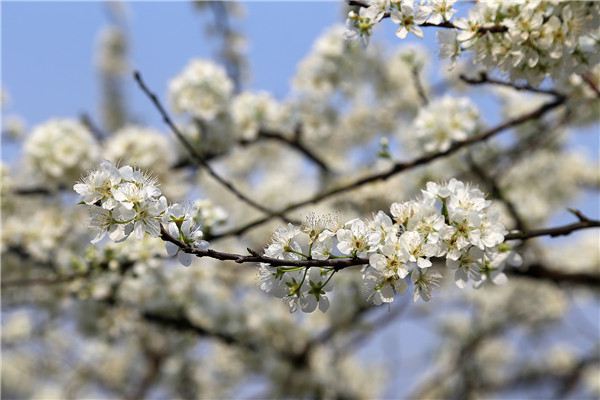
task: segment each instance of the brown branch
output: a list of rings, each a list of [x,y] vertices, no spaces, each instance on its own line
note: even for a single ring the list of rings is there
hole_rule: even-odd
[[[252,207],[266,214],[271,218],[278,217],[287,222],[294,222],[285,217],[284,213],[279,212],[275,212],[267,208],[255,201],[249,198],[241,192],[230,182],[219,175],[193,146],[174,123],[155,93],[150,90],[145,83],[139,71],[134,71],[134,78],[140,88],[151,101],[161,116],[164,122],[171,130],[186,149],[194,161],[199,165],[205,168],[211,176],[237,198]]]
[[[346,184],[319,193],[310,198],[291,204],[278,211],[277,214],[285,214],[308,205],[318,203],[336,195],[357,189],[367,184],[388,179],[393,176],[401,173],[427,164],[438,159],[443,158],[471,145],[485,141],[505,130],[512,128],[521,124],[540,117],[563,104],[567,100],[563,97],[557,97],[553,101],[546,103],[535,110],[509,120],[494,127],[462,141],[455,142],[446,150],[438,152],[429,153],[414,159],[410,161],[394,163],[388,170],[363,177]],[[246,225],[219,234],[213,235],[213,239],[240,235],[253,228],[270,221],[273,217],[266,216],[249,223]]]
[[[257,140],[263,139],[277,141],[285,144],[303,155],[312,162],[324,173],[330,173],[331,170],[327,163],[318,156],[303,143],[299,139],[298,135],[291,139],[280,133],[272,131],[261,130],[258,134]]]
[[[491,84],[500,86],[509,87],[515,90],[520,91],[526,91],[541,94],[549,95],[557,97],[564,97],[564,95],[552,89],[545,89],[537,88],[528,84],[518,84],[513,82],[507,81],[503,81],[492,78],[489,77],[485,72],[481,72],[477,78],[472,78],[467,76],[463,74],[460,75],[460,79],[464,82],[473,85]]]
[[[208,336],[217,339],[226,344],[235,344],[241,347],[251,350],[256,350],[256,345],[240,339],[240,338],[225,332],[213,331],[193,323],[186,318],[177,316],[169,316],[148,311],[142,313],[142,318],[148,322],[170,328],[182,332],[190,331],[200,336]]]
[[[509,214],[515,223],[516,229],[522,232],[524,232],[528,230],[526,222],[523,219],[518,212],[513,202],[512,202],[507,198],[494,177],[488,174],[476,163],[471,155],[467,155],[467,159],[472,172],[486,185],[492,196],[504,204]]]
[[[493,25],[489,26],[483,26],[478,29],[478,33],[483,34],[488,32],[493,33],[500,33],[508,31],[508,29],[506,26],[498,25]],[[426,22],[417,25],[419,26],[424,27],[432,27],[452,29],[463,30],[448,20],[444,22],[437,24]],[[357,6],[361,8],[369,7],[369,4],[359,0],[349,0],[348,3],[351,6]],[[383,14],[383,19],[389,18],[391,15],[390,11]]]
[[[365,258],[341,258],[322,260],[311,259],[297,260],[286,260],[263,256],[249,249],[250,255],[245,255],[216,251],[211,249],[203,250],[192,247],[180,241],[173,237],[161,226],[161,239],[174,244],[186,253],[192,254],[198,257],[207,257],[223,261],[233,261],[237,263],[265,263],[274,266],[299,267],[309,268],[314,267],[330,268],[336,271],[353,266],[369,264],[369,260]]]
[[[579,217],[579,222],[569,224],[561,226],[549,228],[536,229],[523,232],[510,233],[505,236],[505,240],[525,240],[537,237],[546,236],[555,237],[568,235],[578,230],[600,227],[600,220],[596,220],[586,217],[579,211],[574,212]]]
[[[412,73],[413,80],[417,94],[418,94],[422,104],[423,105],[425,106],[429,104],[429,100],[424,87],[421,80],[419,68],[415,67],[414,66],[411,70],[411,75]]]
[[[594,83],[593,75],[587,74],[582,74],[580,75],[583,80],[592,90],[596,95],[597,98],[600,98],[600,90],[597,85],[595,81]]]
[[[565,284],[600,288],[600,275],[592,273],[580,272],[566,272],[556,269],[552,269],[537,263],[529,265],[526,269],[513,269],[509,271],[509,274],[513,276],[529,278],[549,281],[558,284]]]
[[[29,286],[50,286],[59,284],[72,282],[72,281],[77,279],[82,278],[89,276],[89,274],[84,274],[70,275],[59,277],[54,277],[50,278],[46,277],[32,278],[17,279],[5,281],[1,281],[1,287],[4,288],[14,287]]]

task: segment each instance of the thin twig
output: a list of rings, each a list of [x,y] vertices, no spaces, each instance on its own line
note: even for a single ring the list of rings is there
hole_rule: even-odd
[[[178,240],[170,235],[165,229],[161,227],[161,239],[174,244],[180,248],[184,252],[195,255],[198,257],[207,257],[223,261],[233,261],[237,263],[265,263],[274,266],[301,267],[309,268],[316,267],[330,268],[336,271],[352,266],[369,264],[369,260],[365,258],[345,258],[322,260],[311,259],[297,260],[287,260],[258,255],[255,251],[253,255],[246,255],[222,252],[210,249],[204,250],[194,248]]]
[[[350,267],[369,264],[369,259],[358,257],[338,258],[322,260],[311,259],[289,260],[274,258],[260,255],[256,252],[249,249],[250,255],[246,255],[222,252],[210,249],[204,250],[192,247],[184,243],[173,237],[161,226],[161,239],[174,244],[186,253],[192,254],[198,257],[207,257],[223,261],[233,261],[237,263],[264,263],[273,266],[301,267],[308,268],[316,267],[327,268],[337,271]],[[542,236],[549,236],[553,237],[563,235],[567,235],[578,230],[596,227],[600,227],[600,221],[594,220],[584,217],[586,219],[576,223],[557,227],[540,229],[514,233],[505,234],[505,241],[520,240],[525,240]]]
[[[467,159],[472,171],[488,188],[491,195],[505,205],[505,207],[515,223],[515,228],[521,232],[527,231],[528,228],[525,222],[518,212],[515,205],[504,195],[504,191],[502,190],[494,177],[489,174],[475,162],[472,156],[468,154]]]
[[[489,77],[485,72],[481,72],[478,77],[475,78],[469,77],[463,74],[460,75],[460,79],[464,82],[473,85],[491,84],[501,86],[509,87],[515,90],[520,91],[526,91],[541,94],[551,95],[557,97],[563,97],[564,95],[552,89],[545,89],[537,88],[528,84],[517,84],[513,82],[503,81]]]
[[[266,214],[271,218],[278,217],[287,222],[292,222],[294,221],[285,217],[285,213],[275,212],[267,208],[255,201],[249,198],[241,192],[230,182],[218,174],[187,139],[174,123],[155,93],[150,90],[145,83],[139,71],[134,71],[134,77],[140,88],[147,96],[160,114],[164,122],[176,136],[189,153],[193,160],[206,169],[211,176],[236,197],[250,206]]]
[[[278,132],[265,130],[261,130],[258,134],[256,139],[250,140],[240,141],[240,144],[247,145],[263,140],[270,140],[282,143],[299,152],[312,162],[324,173],[330,173],[331,170],[327,163],[318,156],[302,142],[299,139],[296,134],[292,139]]]
[[[424,105],[425,106],[429,104],[429,100],[422,82],[419,68],[415,67],[414,66],[411,70],[412,75],[415,88],[420,99],[423,106]]]
[[[391,177],[401,173],[430,163],[435,160],[440,159],[455,153],[459,150],[474,144],[482,142],[506,130],[514,127],[526,122],[540,117],[563,104],[565,101],[565,97],[557,97],[553,101],[546,103],[534,110],[500,124],[477,135],[472,136],[462,141],[453,143],[447,150],[425,154],[410,161],[402,162],[397,162],[385,171],[366,176],[355,180],[351,182],[319,193],[310,198],[291,204],[278,211],[277,214],[285,214],[308,205],[318,203],[339,194],[357,189],[367,184],[388,179]],[[266,216],[251,222],[243,226],[218,234],[212,236],[213,240],[220,238],[232,236],[238,236],[255,227],[270,221],[273,217]]]

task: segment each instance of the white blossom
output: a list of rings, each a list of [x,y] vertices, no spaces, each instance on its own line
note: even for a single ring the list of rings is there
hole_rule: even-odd
[[[413,131],[409,138],[412,147],[419,150],[421,149],[427,152],[440,151],[445,151],[451,146],[453,142],[464,140],[476,133],[479,126],[479,114],[477,108],[466,98],[457,98],[446,96],[434,100],[420,110],[413,123]]]
[[[256,138],[260,130],[264,129],[268,131],[276,130],[278,121],[279,121],[281,112],[279,104],[268,93],[264,92],[253,93],[249,92],[243,92],[235,97],[232,102],[231,109],[231,113],[237,132],[241,138],[248,140],[252,140]]]
[[[196,118],[207,121],[212,121],[220,113],[225,111],[233,91],[233,84],[222,67],[208,61],[200,60],[193,60],[187,65],[183,71],[170,82],[169,89],[169,94],[172,106],[177,113],[187,113]]]
[[[83,173],[92,168],[97,161],[99,156],[98,144],[88,129],[77,121],[69,119],[53,119],[35,127],[24,143],[24,151],[27,162],[42,179],[44,184],[52,185],[69,184],[78,179]]]

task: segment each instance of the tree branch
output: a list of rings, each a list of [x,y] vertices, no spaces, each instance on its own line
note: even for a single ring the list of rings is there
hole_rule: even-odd
[[[600,227],[600,220],[591,219],[585,216],[579,211],[574,210],[573,213],[577,215],[579,222],[569,224],[561,226],[549,228],[545,228],[526,231],[524,232],[510,233],[505,236],[505,240],[525,240],[537,237],[546,236],[555,237],[568,235],[573,232],[578,230],[591,228]]]
[[[510,270],[510,275],[519,277],[523,277],[541,280],[551,281],[557,284],[566,284],[600,288],[600,275],[591,273],[581,272],[566,272],[556,269],[552,269],[538,263],[530,264],[526,269],[514,269]]]
[[[195,162],[205,168],[212,177],[236,197],[240,200],[252,207],[266,214],[271,218],[278,217],[287,222],[294,222],[285,217],[284,213],[273,211],[267,208],[243,194],[230,182],[219,175],[193,146],[174,123],[155,93],[150,90],[145,83],[139,71],[134,71],[134,77],[141,90],[146,94],[162,117],[163,121],[171,130],[186,149]]]
[[[478,29],[478,33],[483,34],[488,32],[493,33],[500,33],[508,31],[508,29],[506,26],[498,25],[493,25],[489,26],[483,26]],[[424,27],[432,27],[452,29],[463,30],[448,20],[444,22],[437,24],[426,22],[417,25],[419,26]],[[353,6],[357,6],[363,8],[369,7],[369,4],[359,0],[349,0],[347,5]],[[383,15],[383,19],[391,17],[391,13],[387,12]]]
[[[505,196],[503,191],[492,175],[487,174],[485,170],[476,163],[471,155],[467,155],[467,159],[472,171],[488,188],[491,195],[505,205],[508,212],[515,223],[516,229],[522,232],[527,231],[527,226],[525,222],[518,212],[514,204]]]
[[[258,134],[257,138],[253,140],[243,140],[239,143],[245,146],[263,140],[270,140],[282,143],[299,152],[312,162],[324,173],[330,173],[331,170],[327,163],[318,156],[303,143],[302,143],[297,135],[293,138],[289,138],[281,133],[273,131],[261,130]]]
[[[309,268],[314,267],[329,268],[337,271],[352,266],[369,264],[369,260],[365,258],[341,258],[322,260],[311,259],[297,260],[286,260],[262,256],[255,252],[250,250],[251,255],[245,255],[216,251],[211,249],[201,250],[190,246],[180,241],[173,237],[161,226],[161,239],[174,244],[184,252],[195,255],[198,257],[207,257],[223,261],[233,261],[237,263],[265,263],[274,266],[301,267]]]
[[[290,212],[308,205],[317,203],[339,194],[354,190],[370,183],[388,179],[393,176],[398,174],[427,164],[433,161],[450,155],[455,153],[459,150],[468,146],[485,141],[505,130],[509,129],[536,118],[540,117],[563,104],[567,98],[564,97],[557,97],[552,101],[544,104],[535,110],[529,112],[500,124],[477,135],[472,136],[465,140],[453,143],[447,150],[443,151],[426,154],[410,161],[394,163],[388,170],[363,177],[346,184],[319,193],[310,198],[289,205],[278,211],[277,214],[284,214]],[[273,217],[267,216],[249,223],[246,225],[219,234],[213,235],[212,240],[230,236],[238,236],[255,227],[270,221]]]
[[[481,72],[477,78],[472,78],[467,76],[463,74],[460,75],[460,79],[464,82],[473,85],[491,84],[501,86],[509,87],[518,91],[526,91],[541,94],[551,95],[557,97],[564,97],[564,95],[552,89],[543,89],[534,87],[528,84],[517,84],[513,82],[497,80],[498,79],[490,78],[485,72]]]

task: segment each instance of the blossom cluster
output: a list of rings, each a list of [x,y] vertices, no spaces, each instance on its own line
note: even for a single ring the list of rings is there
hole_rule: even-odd
[[[256,139],[261,129],[270,130],[281,130],[287,115],[284,108],[279,102],[266,92],[243,92],[235,96],[233,94],[233,83],[224,68],[219,65],[207,60],[196,59],[191,61],[180,74],[171,81],[169,88],[169,97],[174,110],[178,113],[184,113],[192,117],[193,124],[182,129],[189,138],[200,150],[217,154],[230,148],[235,139],[250,140]]]
[[[232,118],[240,135],[244,139],[250,140],[255,139],[261,128],[268,129],[272,129],[276,128],[282,112],[280,104],[267,92],[260,92],[256,93],[248,92],[244,92],[235,97],[232,103],[231,108]]]
[[[432,102],[420,109],[418,114],[413,123],[414,133],[410,139],[415,141],[414,146],[417,149],[423,149],[428,152],[437,151],[445,151],[451,146],[452,142],[465,140],[476,132],[479,125],[479,114],[478,110],[472,102],[467,98],[456,98],[449,96],[445,96]]]
[[[358,12],[354,11],[350,11],[346,22],[347,26],[346,37],[350,39],[361,39],[365,45],[367,44],[373,28],[384,16],[389,15],[394,24],[398,25],[396,36],[402,39],[406,38],[409,32],[418,37],[423,37],[423,32],[420,25],[426,22],[437,25],[450,20],[456,11],[453,7],[456,0],[433,0],[415,3],[413,0],[369,0],[366,7],[361,8]]]
[[[566,81],[572,73],[581,73],[598,63],[600,44],[597,33],[598,17],[600,13],[600,4],[584,2],[562,2],[541,0],[525,1],[518,0],[488,1],[478,2],[471,8],[467,18],[458,18],[449,22],[456,12],[453,6],[456,0],[434,0],[416,3],[411,0],[371,0],[357,12],[352,10],[348,15],[346,37],[352,39],[360,38],[366,44],[373,28],[384,16],[388,16],[398,27],[396,35],[403,40],[410,33],[423,38],[422,26],[431,25],[446,28],[438,33],[441,56],[454,60],[464,51],[472,52],[474,62],[491,69],[497,69],[510,75],[511,80],[524,79],[535,85],[540,84],[547,76],[559,81]]]
[[[277,230],[265,251],[265,256],[287,260],[333,260],[341,258],[356,258],[365,260],[362,272],[362,278],[369,300],[375,304],[390,303],[412,283],[415,299],[430,300],[432,288],[439,286],[442,276],[432,268],[434,259],[445,259],[447,267],[454,271],[454,277],[457,287],[464,288],[471,280],[475,288],[487,281],[499,284],[507,280],[502,270],[507,262],[518,262],[518,258],[503,241],[506,229],[480,190],[462,182],[453,179],[445,184],[428,183],[419,198],[401,203],[392,203],[389,215],[381,210],[372,219],[353,219],[340,226],[329,218],[311,218],[301,227],[290,224]],[[330,305],[326,294],[331,288],[330,280],[337,271],[335,267],[274,267],[268,264],[261,264],[259,273],[261,289],[287,301],[292,311],[299,307],[309,313],[318,306],[323,312]]]
[[[33,168],[46,185],[57,185],[66,184],[75,180],[85,171],[93,166],[99,157],[100,152],[98,144],[89,130],[82,124],[75,120],[67,119],[53,119],[35,127],[24,143],[24,151],[26,160],[29,166]]]
[[[104,157],[113,162],[121,162],[135,166],[146,171],[152,171],[152,173],[158,175],[162,174],[170,168],[174,162],[173,151],[173,147],[167,136],[153,129],[135,125],[127,125],[118,130],[106,141],[105,148]]]
[[[83,203],[92,206],[92,216],[91,227],[98,232],[92,243],[96,243],[108,235],[111,240],[118,242],[125,240],[132,234],[137,239],[142,239],[146,233],[152,237],[161,237],[161,226],[173,237],[190,247],[204,250],[208,248],[208,242],[202,240],[204,235],[203,225],[198,222],[199,217],[193,214],[194,208],[176,203],[168,206],[167,201],[153,178],[139,170],[126,166],[117,169],[111,162],[104,161],[97,170],[91,172],[78,183],[74,185],[74,190],[81,195]],[[167,241],[166,246],[168,255],[177,255],[180,262],[184,265],[190,265],[193,257]]]
[[[225,111],[227,107],[233,92],[233,83],[223,68],[211,62],[202,60],[192,60],[182,72],[172,80],[169,86],[169,91],[171,103],[175,111],[181,113],[188,113],[194,117],[202,121],[211,121],[216,118],[219,114]]]

